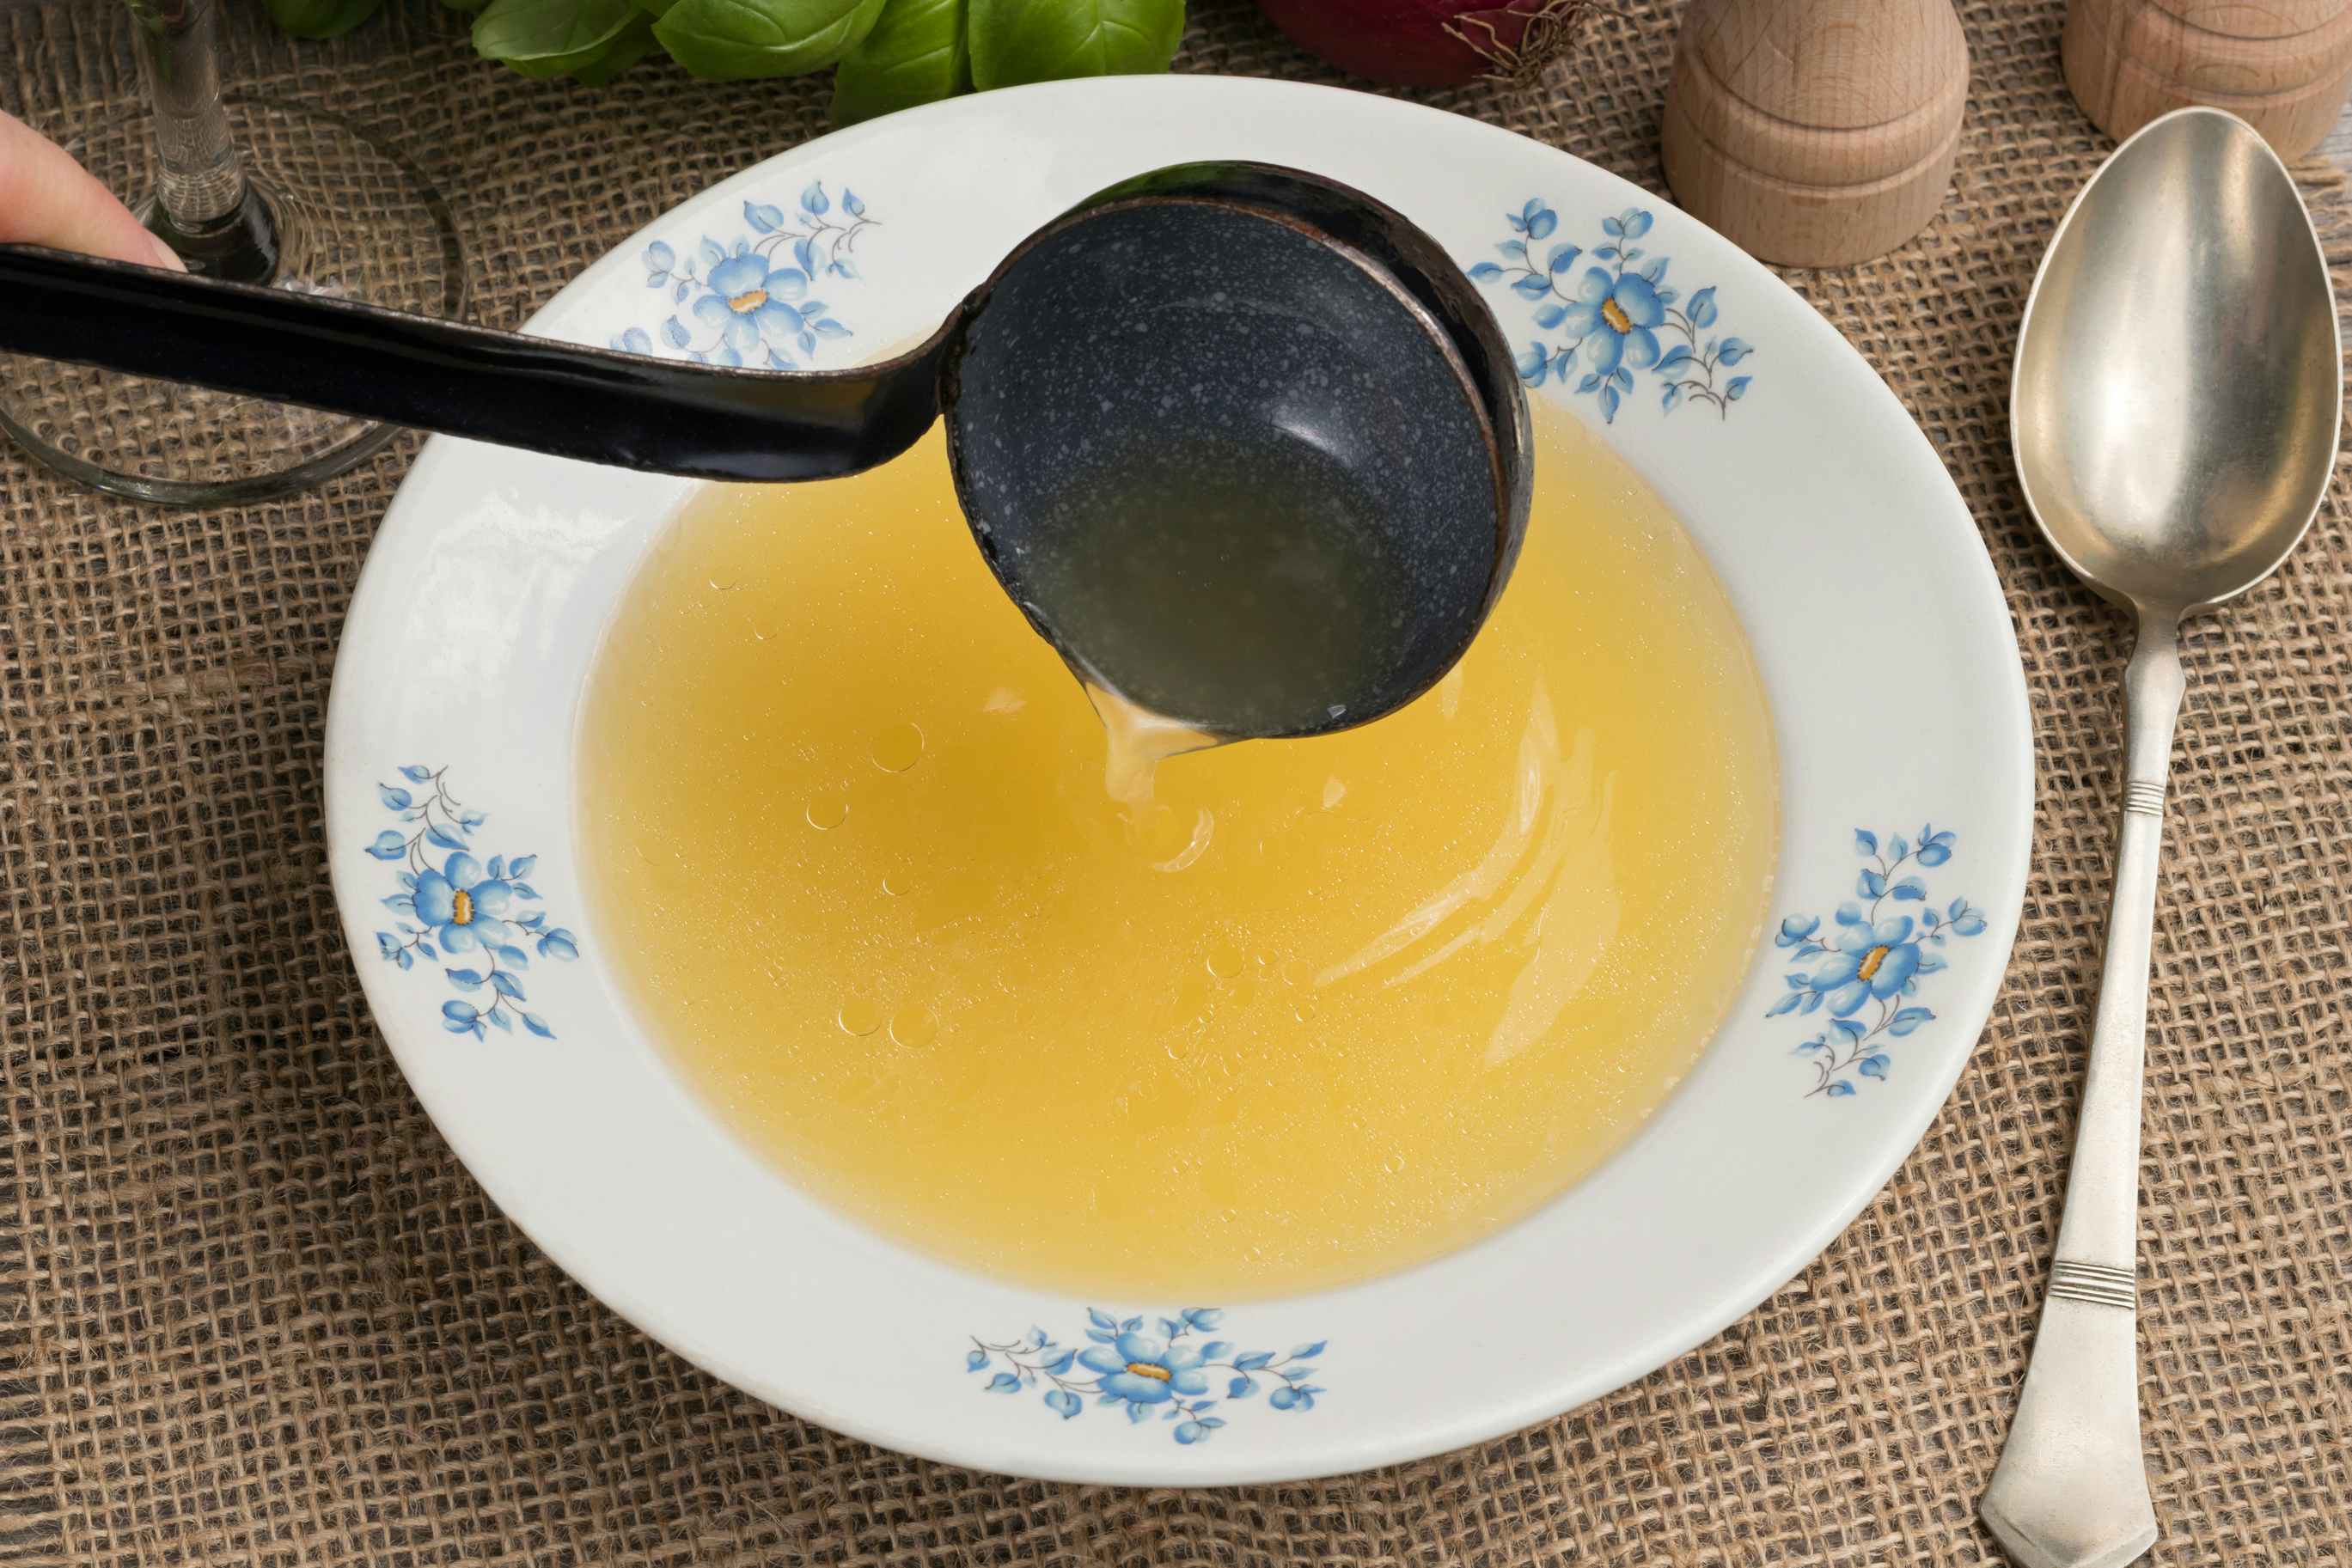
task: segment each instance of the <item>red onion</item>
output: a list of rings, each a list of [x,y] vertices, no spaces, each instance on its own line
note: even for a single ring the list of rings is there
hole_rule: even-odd
[[[1264,13],[1299,46],[1344,70],[1379,81],[1405,86],[1456,86],[1482,77],[1524,78],[1563,52],[1573,41],[1594,0],[1257,0]]]

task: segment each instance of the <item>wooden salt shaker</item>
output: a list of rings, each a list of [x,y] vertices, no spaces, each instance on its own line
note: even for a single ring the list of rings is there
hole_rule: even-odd
[[[1682,205],[1762,259],[1795,266],[1838,266],[1878,256],[1909,239],[1932,217],[1949,184],[1966,99],[1969,48],[1950,0],[1692,0],[1680,34],[1664,113],[1662,149],[1666,176]]]
[[[2061,49],[2066,78],[2083,109],[2099,127],[2120,141],[2159,115],[2193,103],[2221,108],[2251,122],[2283,159],[2295,159],[2316,146],[2338,120],[2352,87],[2352,0],[2071,0]]]

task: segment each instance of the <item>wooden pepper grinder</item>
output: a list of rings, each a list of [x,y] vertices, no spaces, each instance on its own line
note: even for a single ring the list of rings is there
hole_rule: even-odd
[[[1662,144],[1665,173],[1680,204],[1754,255],[1786,266],[1850,265],[1890,250],[1916,234],[1936,212],[1949,184],[1967,95],[1969,48],[1950,0],[1692,0],[1680,34],[1664,113]]]
[[[2066,79],[2083,109],[2099,127],[2120,141],[2163,113],[2194,103],[2225,109],[2250,122],[2284,159],[2295,159],[2316,146],[2339,118],[2352,86],[2352,0],[2072,0],[2066,19],[2062,53]]]

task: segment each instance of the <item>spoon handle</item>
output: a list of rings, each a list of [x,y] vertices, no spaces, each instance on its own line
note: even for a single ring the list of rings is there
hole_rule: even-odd
[[[2174,726],[2184,688],[2175,617],[2144,612],[2126,678],[2127,766],[2106,948],[2078,1130],[2048,1292],[2010,1436],[1980,1508],[1989,1527],[2023,1568],[2118,1568],[2149,1549],[2158,1534],[2145,1471],[2137,1405],[2135,1260],[2146,1017],[2164,798]]]
[[[892,360],[848,371],[769,372],[731,370],[593,349],[319,296],[222,282],[29,246],[0,246],[0,349],[617,466],[722,480],[795,480],[836,476],[877,465],[909,446],[938,416],[938,363],[947,331]]]

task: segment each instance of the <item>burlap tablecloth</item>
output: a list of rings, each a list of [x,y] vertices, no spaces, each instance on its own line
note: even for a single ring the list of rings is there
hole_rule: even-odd
[[[600,1307],[496,1213],[418,1110],[370,1022],[333,915],[320,839],[320,736],[339,625],[367,545],[415,440],[311,497],[244,510],[163,513],[78,493],[0,449],[0,1560],[29,1564],[298,1563],[1953,1564],[1998,1560],[1973,1513],[2021,1377],[2061,1197],[2107,883],[2125,630],[2037,544],[2011,476],[2003,411],[2011,339],[2034,265],[2057,214],[2105,151],[2059,81],[2059,5],[1978,0],[1963,6],[1976,68],[1956,187],[1927,234],[1880,263],[1790,279],[1856,342],[1918,418],[1975,509],[2015,613],[2032,695],[2041,789],[2033,872],[2007,988],[1951,1102],[1885,1194],[1802,1276],[1716,1340],[1621,1393],[1532,1431],[1427,1462],[1326,1483],[1202,1493],[1022,1484],[898,1458],[782,1416],[687,1366]],[[2282,577],[2190,634],[2150,1017],[2141,1336],[2147,1445],[2167,1564],[2352,1562],[2352,1112],[2344,1036],[2352,928],[2352,548],[2341,486]],[[590,258],[704,183],[824,129],[821,83],[708,86],[649,64],[607,92],[524,81],[470,57],[459,21],[418,0],[337,45],[289,47],[234,0],[236,76],[394,131],[453,198],[481,319],[513,324]],[[1435,96],[1663,191],[1654,143],[1675,7],[1629,2],[1540,87]],[[69,8],[0,7],[0,105],[38,121],[70,108],[140,115],[121,5],[80,0]],[[1202,0],[1180,68],[1329,78],[1237,0]],[[2345,229],[2332,180],[2313,187],[2327,231]]]

